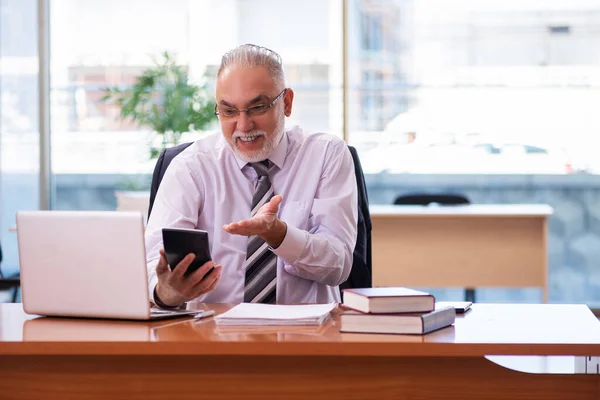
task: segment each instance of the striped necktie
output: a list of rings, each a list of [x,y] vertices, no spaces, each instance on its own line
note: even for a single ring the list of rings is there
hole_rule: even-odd
[[[277,256],[269,250],[268,245],[263,239],[258,236],[252,236],[249,238],[245,266],[245,281],[244,302],[263,303],[276,304]],[[251,211],[251,217],[253,217],[259,209],[273,197],[274,193],[269,176],[269,171],[274,165],[267,160],[257,163],[249,163],[255,170],[258,176],[258,180],[253,197]]]

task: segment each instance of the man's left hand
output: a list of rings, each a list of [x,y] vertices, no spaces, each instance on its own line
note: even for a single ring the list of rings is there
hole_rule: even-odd
[[[263,205],[252,218],[234,223],[224,225],[223,228],[227,233],[247,236],[251,236],[255,235],[259,236],[273,248],[278,248],[285,237],[287,230],[287,225],[277,217],[279,206],[282,201],[282,195],[276,195]]]

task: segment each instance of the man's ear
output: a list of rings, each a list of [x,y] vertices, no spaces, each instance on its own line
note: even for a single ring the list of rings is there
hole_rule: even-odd
[[[292,106],[294,97],[294,93],[292,89],[290,88],[289,87],[284,95],[284,113],[286,117],[290,117],[290,116],[292,112]]]

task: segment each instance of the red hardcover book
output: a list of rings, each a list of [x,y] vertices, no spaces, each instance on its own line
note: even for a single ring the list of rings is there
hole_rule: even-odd
[[[434,296],[428,293],[403,287],[377,287],[375,288],[344,289],[344,296],[343,305],[358,311],[365,313],[406,313],[429,312],[435,309],[435,300]]]

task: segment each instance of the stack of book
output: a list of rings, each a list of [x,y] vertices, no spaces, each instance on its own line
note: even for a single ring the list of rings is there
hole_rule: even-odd
[[[456,315],[455,308],[451,306],[437,306],[433,295],[420,291],[402,287],[380,287],[376,288],[350,289],[344,290],[344,298],[343,305],[351,310],[342,312],[340,332],[373,333],[412,334],[425,334],[454,324]]]

